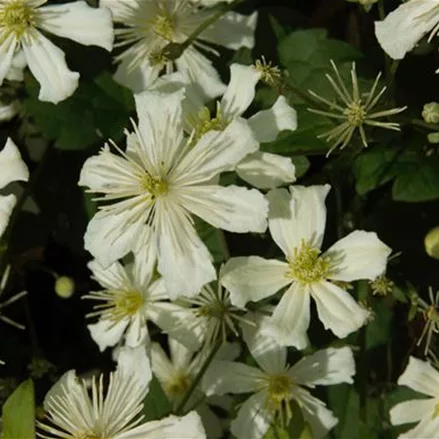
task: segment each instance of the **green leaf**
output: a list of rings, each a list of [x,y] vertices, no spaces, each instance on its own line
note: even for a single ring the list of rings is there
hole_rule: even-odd
[[[306,156],[296,156],[292,158],[293,163],[295,167],[296,173],[296,179],[297,179],[303,176],[308,170],[310,166],[310,162]]]
[[[19,385],[19,386],[12,394],[5,403],[2,410],[3,428],[2,439],[35,439],[35,412],[34,389],[33,380],[29,379]]]
[[[132,95],[128,90],[114,82],[110,74],[106,72],[92,79],[81,79],[78,88],[72,96],[56,105],[51,103],[38,101],[39,85],[32,77],[28,77],[25,82],[26,89],[28,96],[24,101],[24,108],[31,115],[38,130],[49,140],[53,140],[57,148],[65,150],[81,150],[86,149],[95,144],[102,144],[108,137],[118,141],[123,137],[123,130],[129,123],[129,114],[134,108],[134,103]]]
[[[154,374],[149,387],[149,391],[144,400],[143,415],[145,416],[144,420],[148,421],[160,419],[166,416],[170,413],[172,409],[168,399],[162,388],[160,383]]]
[[[387,307],[384,301],[377,300],[372,306],[374,316],[372,321],[368,323],[365,328],[366,336],[365,348],[370,349],[388,342],[392,328],[392,310]]]
[[[209,250],[213,257],[215,263],[222,263],[225,259],[223,250],[223,246],[227,244],[225,244],[221,235],[223,232],[215,228],[206,222],[205,222],[198,218],[195,218],[195,222],[196,228],[200,237]]]

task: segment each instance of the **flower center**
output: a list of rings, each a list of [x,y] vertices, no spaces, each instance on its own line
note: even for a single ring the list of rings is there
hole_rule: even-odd
[[[194,130],[191,144],[192,146],[196,145],[199,140],[208,132],[213,130],[220,131],[224,130],[228,123],[222,115],[220,104],[217,101],[216,117],[211,117],[210,111],[207,107],[203,107],[198,113],[195,117],[190,118],[189,123],[193,126]]]
[[[148,192],[151,196],[152,200],[162,195],[167,193],[169,188],[168,183],[165,179],[157,178],[153,177],[147,173],[145,173],[141,180],[141,185],[144,191]]]
[[[180,396],[187,392],[191,384],[191,377],[187,374],[181,374],[173,379],[166,387],[167,392],[171,397],[175,398]]]
[[[356,100],[351,102],[348,107],[344,110],[344,114],[347,118],[348,123],[352,126],[358,127],[363,124],[367,114],[364,107],[361,102],[361,100]]]
[[[268,408],[279,415],[282,421],[287,421],[284,423],[288,423],[292,416],[290,404],[291,395],[294,382],[292,378],[287,375],[280,374],[278,375],[273,375],[268,378],[268,384],[267,391],[268,395],[266,403]]]
[[[29,28],[34,27],[36,22],[35,17],[35,10],[27,5],[25,1],[21,0],[16,0],[6,4],[0,9],[0,27],[4,28],[6,32],[6,37],[12,34],[19,40]]]
[[[319,282],[327,277],[330,267],[330,261],[329,257],[320,257],[320,249],[311,246],[303,241],[300,246],[295,251],[294,258],[288,260],[289,264],[289,268],[286,274],[286,276],[295,280],[303,284],[310,284]]]
[[[75,436],[74,439],[106,439],[106,438],[100,435],[98,435],[94,433],[86,432],[88,433],[80,433],[79,436]]]
[[[175,28],[175,22],[173,18],[167,11],[163,11],[162,14],[157,15],[152,21],[151,19],[150,25],[154,33],[159,36],[167,40],[168,41],[172,41],[174,36]]]
[[[122,294],[120,294],[115,298],[114,302],[115,314],[117,315],[130,316],[135,315],[138,311],[144,304],[144,300],[140,292],[136,291],[127,291]]]

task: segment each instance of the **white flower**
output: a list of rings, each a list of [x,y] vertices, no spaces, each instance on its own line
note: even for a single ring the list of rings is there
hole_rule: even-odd
[[[103,286],[104,290],[93,292],[82,297],[95,300],[100,302],[89,316],[101,316],[97,323],[88,325],[93,340],[98,344],[101,352],[110,346],[115,346],[125,334],[126,345],[134,347],[143,343],[149,344],[149,338],[147,326],[147,321],[151,320],[159,326],[162,319],[168,320],[167,314],[179,308],[165,301],[168,299],[162,278],[154,279],[155,254],[154,245],[149,245],[139,249],[134,256],[134,262],[126,266],[116,262],[105,268],[96,260],[91,261],[88,266],[93,273],[95,280]],[[143,240],[149,239],[143,234]]]
[[[39,423],[40,428],[49,435],[40,433],[41,437],[53,439],[70,437],[79,438],[132,439],[173,439],[177,438],[198,439],[206,438],[199,416],[193,412],[181,418],[170,416],[161,420],[142,423],[143,401],[148,391],[148,387],[152,376],[149,362],[144,347],[132,348],[125,347],[120,350],[117,370],[110,375],[108,389],[104,392],[104,384],[103,375],[92,381],[91,397],[88,393],[86,383],[79,381],[73,370],[66,372],[45,396],[44,407],[47,413],[48,422]]]
[[[19,150],[12,140],[8,137],[4,148],[0,152],[0,189],[15,181],[28,181],[29,175],[28,169],[21,157]],[[7,196],[0,195],[0,237],[2,236],[8,224],[11,213],[17,201],[15,195],[11,194]]]
[[[77,87],[79,74],[69,70],[66,64],[64,52],[47,39],[38,29],[63,37],[68,38],[85,45],[96,45],[111,51],[114,37],[110,11],[102,8],[90,8],[85,1],[77,1],[72,3],[46,6],[41,7],[48,0],[0,0],[0,85],[9,72],[14,55],[18,50],[22,49],[29,67],[41,86],[39,100],[56,103],[69,97]]]
[[[430,39],[439,32],[439,3],[435,0],[411,0],[402,4],[395,10],[388,14],[384,20],[375,23],[375,33],[379,43],[385,52],[393,59],[402,59],[408,51],[409,52],[424,35],[431,31]]]
[[[183,103],[184,128],[187,133],[192,134],[194,143],[211,130],[224,130],[235,118],[240,118],[253,102],[255,95],[255,88],[261,76],[261,72],[250,66],[232,64],[230,68],[231,78],[226,90],[221,100],[217,102],[216,115],[212,117],[209,109],[204,106],[203,97],[197,91],[188,77],[179,73],[165,76],[156,82],[154,88],[160,90],[170,89],[186,86],[186,98]],[[239,176],[245,181],[258,188],[271,189],[285,183],[292,183],[295,179],[295,168],[290,158],[260,151],[256,151],[244,157],[234,168]],[[288,103],[284,96],[280,96],[270,109],[261,111],[250,117],[247,121],[254,134],[256,140],[260,143],[272,142],[282,130],[295,130],[297,126],[297,113]]]
[[[169,43],[184,43],[193,32],[216,12],[193,4],[188,0],[160,0],[154,1],[132,0],[102,0],[101,5],[111,9],[115,23],[121,23],[127,27],[116,30],[117,46],[131,46],[115,58],[120,64],[115,75],[116,80],[138,92],[145,90],[153,83],[163,69],[170,74],[174,68],[187,73],[193,82],[199,86],[206,97],[212,98],[224,92],[224,85],[212,64],[198,49],[219,54],[206,43],[221,45],[233,50],[243,47],[252,48],[254,44],[254,36],[257,14],[246,16],[232,12],[228,12],[201,33],[189,47],[175,61],[162,52]]]
[[[189,350],[172,338],[168,338],[168,342],[170,355],[168,357],[161,346],[157,343],[153,343],[151,349],[151,360],[153,373],[156,376],[168,398],[173,403],[174,409],[179,403],[188,391],[198,373],[202,367],[208,356],[209,352],[205,350],[197,354]],[[218,418],[210,408],[208,404],[216,405],[214,400],[204,398],[201,390],[198,386],[193,392],[186,404],[189,408],[196,404],[195,408],[201,417],[207,431],[209,438],[217,438],[221,437],[222,429]],[[234,360],[239,353],[236,349],[237,345],[225,344],[216,355],[214,361],[221,359]]]
[[[393,407],[390,411],[390,417],[392,425],[397,425],[409,423],[418,423],[415,427],[399,435],[397,439],[434,439],[438,437],[439,425],[439,372],[426,361],[420,360],[414,357],[410,357],[409,362],[404,372],[398,380],[398,384],[407,386],[416,391],[428,396],[429,398],[411,400],[400,403]]]
[[[189,349],[195,351],[202,347],[210,349],[218,338],[221,338],[224,343],[227,339],[227,336],[230,332],[238,336],[236,325],[238,322],[249,321],[242,315],[243,311],[231,304],[229,293],[219,283],[215,289],[209,285],[205,285],[197,296],[193,298],[184,298],[173,303],[174,308],[167,313],[165,318],[162,318],[160,325],[163,330],[173,338],[177,340]]]
[[[241,406],[237,416],[231,425],[231,432],[238,438],[261,439],[277,416],[287,422],[295,414],[291,413],[290,400],[296,400],[305,420],[311,426],[313,439],[319,439],[325,437],[328,431],[336,425],[337,420],[323,402],[311,395],[307,388],[313,388],[317,385],[330,385],[344,382],[351,383],[356,369],[351,349],[345,347],[338,349],[331,348],[318,351],[312,355],[303,358],[291,367],[287,366],[287,349],[278,345],[275,339],[263,335],[258,328],[243,325],[244,338],[249,349],[258,366],[254,367],[239,362],[217,361],[211,365],[202,381],[202,387],[207,395],[230,393],[254,393]]]
[[[242,307],[249,301],[258,301],[272,295],[282,288],[288,286],[264,331],[274,336],[282,345],[292,345],[300,349],[304,348],[308,343],[306,332],[310,321],[310,297],[315,300],[319,318],[327,329],[331,330],[337,337],[343,338],[363,325],[368,317],[368,312],[356,303],[353,297],[330,280],[349,282],[360,279],[373,279],[384,271],[390,249],[378,239],[375,233],[356,230],[339,241],[321,255],[321,250],[326,220],[325,198],[330,188],[330,185],[309,187],[291,186],[289,192],[285,189],[277,189],[270,191],[267,197],[270,203],[269,220],[269,229],[274,240],[285,255],[286,261],[268,260],[257,256],[232,258],[226,264],[221,273],[222,284],[230,291],[232,304]]]
[[[82,169],[79,184],[89,187],[91,191],[106,194],[102,199],[117,202],[104,205],[90,222],[85,235],[85,247],[105,266],[124,256],[137,244],[139,230],[147,223],[152,229],[152,239],[140,245],[157,245],[158,270],[163,276],[167,292],[172,299],[182,295],[191,296],[198,294],[202,286],[216,278],[216,274],[209,251],[197,234],[192,221],[191,214],[198,216],[215,227],[237,233],[262,232],[266,229],[268,203],[260,192],[232,185],[225,187],[217,185],[217,177],[223,171],[232,167],[249,153],[257,149],[258,145],[245,121],[236,118],[224,131],[212,131],[203,136],[196,145],[190,145],[184,135],[182,125],[181,93],[163,94],[156,92],[145,92],[135,96],[139,125],[127,138],[127,151],[120,156],[112,153],[107,144],[98,156],[89,158]]]

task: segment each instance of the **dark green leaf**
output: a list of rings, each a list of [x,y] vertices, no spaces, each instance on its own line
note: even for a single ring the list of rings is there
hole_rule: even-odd
[[[171,411],[171,407],[169,401],[162,388],[159,381],[154,375],[149,386],[149,391],[144,400],[143,414],[145,417],[145,421],[148,421],[160,419],[168,415]]]

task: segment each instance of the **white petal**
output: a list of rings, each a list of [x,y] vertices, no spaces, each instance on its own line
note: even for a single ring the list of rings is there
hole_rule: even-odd
[[[255,43],[254,35],[257,19],[257,11],[250,15],[244,15],[233,12],[229,12],[222,16],[211,26],[200,35],[200,39],[235,50],[244,47],[253,48]]]
[[[5,186],[14,181],[28,181],[29,177],[29,172],[27,167],[21,157],[20,151],[12,140],[13,139],[8,138],[4,147],[0,152],[0,167],[1,171],[0,176],[0,189],[4,188]]]
[[[84,238],[84,248],[100,261],[103,266],[108,266],[128,253],[135,245],[138,236],[143,225],[143,221],[133,221],[133,218],[138,218],[138,212],[132,209],[118,214],[107,213],[106,211],[99,211],[92,219],[89,223]]]
[[[172,364],[161,346],[157,343],[152,343],[151,348],[151,357],[152,369],[154,374],[161,383],[162,387],[166,387],[166,383],[169,383],[174,377],[174,368]]]
[[[337,337],[342,338],[359,329],[366,321],[369,316],[369,312],[357,303],[350,294],[332,283],[323,281],[318,283],[312,284],[311,289],[312,296],[316,303],[318,315],[325,328],[331,330]]]
[[[122,61],[118,66],[114,76],[115,81],[124,86],[131,89],[135,93],[140,93],[150,88],[158,77],[160,72],[160,67],[151,65],[147,59],[142,60],[133,67],[132,64],[132,56],[126,55]]]
[[[267,408],[265,392],[258,392],[245,401],[241,406],[238,413],[237,418],[232,421],[231,426],[231,431],[235,437],[240,438],[257,439],[261,439],[269,429],[272,422],[274,414]]]
[[[321,439],[326,437],[328,431],[334,427],[338,423],[338,419],[333,415],[332,411],[328,410],[324,403],[310,394],[307,390],[298,387],[295,392],[296,399],[300,402],[300,406],[305,420],[311,427],[313,439]]]
[[[134,348],[141,345],[145,346],[149,346],[150,342],[149,335],[144,316],[141,311],[140,311],[131,317],[130,322],[127,329],[125,337],[125,345]]]
[[[147,422],[114,437],[114,439],[177,439],[205,439],[206,435],[200,418],[197,413],[193,411],[182,417],[179,417],[171,415],[159,421],[153,421]]]
[[[439,419],[437,416],[434,418],[429,417],[420,422],[417,426],[410,430],[403,433],[398,436],[398,439],[435,439],[439,436],[437,433],[439,429]]]
[[[153,176],[157,176],[159,170],[163,173],[167,173],[175,161],[178,152],[182,145],[183,140],[182,113],[182,100],[184,96],[183,89],[173,93],[163,93],[152,91],[148,91],[135,95],[136,110],[139,120],[138,128],[142,138],[141,150],[144,154],[145,162],[153,164],[153,169],[148,171],[154,172]]]
[[[78,87],[79,73],[70,71],[66,65],[64,52],[52,43],[44,36],[39,31],[37,36],[31,39],[22,41],[22,45],[29,68],[41,86],[38,98],[42,101],[47,101],[55,104],[70,97]]]
[[[149,359],[146,350],[144,346],[134,347],[121,347],[118,354],[117,362],[118,364],[116,373],[124,380],[128,380],[135,379],[138,383],[137,390],[141,392],[147,389],[152,378],[152,372]]]
[[[274,105],[270,109],[260,111],[247,120],[255,134],[257,140],[261,143],[265,143],[274,141],[282,130],[288,130],[293,131],[297,129],[297,113],[295,109],[290,106],[284,96],[279,96]]]
[[[190,309],[179,306],[175,304],[163,303],[155,304],[156,315],[149,317],[154,323],[162,329],[162,331],[186,346],[190,350],[195,351],[199,349],[206,335],[206,328],[204,324],[200,324],[204,321],[199,318],[195,318],[193,313]]]
[[[22,49],[18,49],[15,53],[12,60],[11,66],[6,76],[7,79],[13,81],[24,81],[24,71],[27,66],[27,63],[25,55]]]
[[[176,340],[172,338],[168,338],[168,343],[170,351],[170,357],[175,367],[180,370],[184,370],[187,369],[190,363],[194,353],[187,349],[184,345],[180,343]]]
[[[231,77],[225,93],[221,101],[221,110],[223,115],[227,118],[233,118],[237,116],[241,116],[250,105],[252,103],[255,96],[255,87],[260,78],[260,73],[251,65],[249,66],[237,64],[232,64],[230,67]]]
[[[183,52],[182,56],[175,61],[177,68],[186,74],[194,84],[197,84],[200,88],[199,90],[205,100],[212,99],[224,93],[226,87],[221,80],[218,73],[215,69],[210,61],[196,49],[192,45]]]
[[[375,33],[379,43],[385,52],[393,59],[401,59],[415,46],[417,42],[439,22],[439,14],[437,8],[438,5],[436,0],[417,0],[407,2],[403,4],[386,16],[384,21],[375,22]]]
[[[242,160],[238,164],[235,169],[239,177],[248,183],[260,189],[272,189],[287,183],[291,183],[295,181],[295,167],[290,158],[279,155],[258,151],[248,155]]]
[[[99,320],[97,323],[86,325],[89,330],[92,338],[98,346],[100,351],[102,352],[108,347],[112,347],[116,345],[122,338],[125,330],[130,320],[126,318],[116,323],[112,321],[104,319]]]
[[[397,425],[415,422],[417,422],[428,417],[433,418],[435,407],[438,401],[432,398],[426,399],[416,399],[402,402],[391,408],[389,412],[392,425]]]
[[[158,271],[163,276],[168,294],[171,300],[181,296],[193,296],[199,293],[202,286],[216,278],[216,273],[212,263],[212,257],[207,248],[198,236],[185,211],[176,204],[166,203],[161,198],[156,205],[156,213],[158,244]]]
[[[283,373],[285,369],[287,356],[287,349],[280,346],[275,338],[265,335],[261,330],[261,323],[269,318],[265,316],[256,316],[255,314],[249,313],[246,317],[258,326],[254,326],[242,323],[241,325],[244,340],[251,354],[261,368],[263,370],[269,374]]]
[[[110,10],[102,7],[97,8],[93,8],[87,5],[86,1],[76,1],[68,4],[45,6],[38,9],[38,26],[47,31],[59,36],[71,39],[83,45],[95,45],[111,51],[113,47],[114,34],[112,22],[112,16]]]
[[[82,393],[84,396],[84,402],[88,399],[87,395],[84,391],[83,387],[79,383],[76,374],[74,370],[69,370],[62,375],[58,380],[49,390],[46,394],[43,403],[44,409],[49,412],[49,405],[50,401],[61,396],[64,396],[67,392],[70,394],[78,394]]]
[[[93,278],[101,285],[106,289],[111,290],[123,290],[131,287],[131,282],[124,267],[120,263],[116,262],[108,266],[104,266],[96,259],[89,262],[86,266],[93,272]]]
[[[0,101],[0,122],[4,122],[10,120],[18,114],[20,109],[20,102],[16,100],[10,103],[6,104],[5,104]]]
[[[6,196],[0,196],[0,237],[2,236],[9,222],[10,217],[17,200],[14,194]]]
[[[155,267],[157,259],[157,253],[156,242],[154,238],[152,229],[144,224],[139,236],[137,243],[138,245],[133,248],[134,257],[134,261],[132,269],[133,273],[133,279],[136,286],[141,290],[145,290],[149,287],[154,274]],[[156,293],[160,294],[158,290]]]
[[[216,361],[212,362],[202,379],[201,387],[206,395],[222,395],[228,393],[248,393],[256,391],[261,385],[260,380],[264,378],[265,374],[257,368],[249,366],[243,363],[224,361]]]
[[[259,146],[255,139],[251,130],[245,120],[240,118],[235,118],[227,127],[224,131],[210,131],[202,137],[198,143],[189,151],[176,167],[174,174],[173,181],[175,185],[194,185],[201,182],[205,183],[210,180],[221,172],[230,170],[248,154],[257,150]]]
[[[248,301],[252,301],[256,302],[272,295],[292,281],[285,276],[288,266],[286,263],[275,260],[269,260],[256,256],[249,257],[238,257],[229,259],[222,269],[220,278],[223,286],[229,291],[232,304],[239,307],[243,308]]]
[[[404,372],[398,380],[398,385],[406,385],[414,390],[424,394],[438,398],[439,396],[439,372],[427,361],[423,361],[411,356],[408,364]]]
[[[288,257],[293,258],[295,254],[295,249],[299,247],[303,241],[315,247],[320,248],[323,238],[326,221],[326,212],[325,199],[330,189],[330,185],[305,187],[301,186],[290,186],[290,194],[284,189],[275,189],[266,194],[269,201],[269,229],[274,240],[277,244]]]
[[[300,360],[289,370],[289,374],[293,377],[298,384],[309,386],[320,385],[328,385],[346,382],[352,384],[355,371],[355,363],[352,351],[348,346],[341,348],[330,348],[320,350],[311,355],[305,357]]]
[[[113,20],[116,22],[123,22],[126,17],[132,15],[132,10],[138,7],[138,5],[144,0],[131,0],[129,3],[118,0],[100,0],[99,5],[102,8],[107,8],[111,10]]]
[[[261,233],[265,231],[267,226],[268,203],[264,196],[257,190],[231,185],[226,187],[218,186],[194,186],[180,189],[178,195],[181,203],[188,210],[212,225],[217,228],[236,233],[258,232]]]
[[[295,281],[283,295],[280,301],[277,305],[272,315],[262,327],[262,331],[266,334],[276,339],[278,343],[284,346],[294,346],[298,349],[304,349],[309,343],[306,333],[310,322],[310,297],[308,288],[301,285]]]
[[[17,45],[17,41],[13,35],[14,34],[10,34],[5,40],[0,43],[0,85],[2,84],[4,79],[7,75],[10,70]]]
[[[325,252],[324,256],[328,256],[331,258],[332,274],[327,278],[349,282],[354,280],[365,279],[373,280],[385,271],[388,257],[391,253],[391,249],[378,239],[377,234],[373,232],[355,231],[341,239]]]

